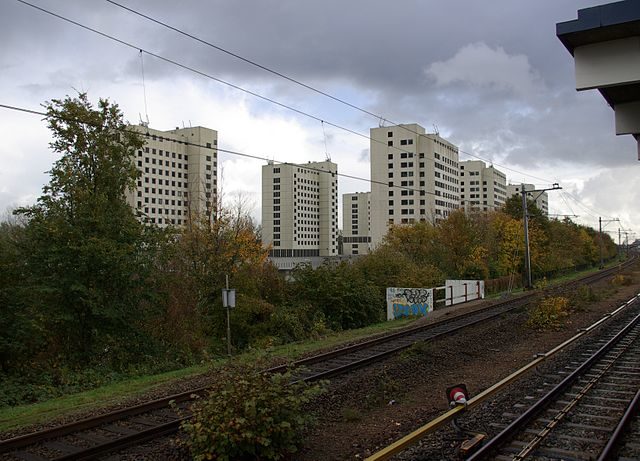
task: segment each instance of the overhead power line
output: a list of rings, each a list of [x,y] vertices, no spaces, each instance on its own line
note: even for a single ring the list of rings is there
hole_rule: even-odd
[[[295,164],[288,162],[276,160],[270,157],[266,156],[252,154],[215,147],[198,144],[199,143],[188,142],[187,144],[197,147],[241,157],[253,159],[262,161],[273,162],[284,165],[293,165],[311,171],[328,174],[333,174],[337,176],[375,184],[383,185],[395,189],[405,190],[419,192],[419,195],[429,195],[438,196],[436,193],[408,186],[396,185],[390,186],[387,182],[379,181],[343,173],[335,173],[301,164]],[[11,105],[0,104],[0,108],[47,117],[50,115],[45,112],[39,111]],[[68,122],[73,122],[80,123],[91,126],[97,126],[97,124],[84,120],[68,117],[57,117],[61,120]],[[140,130],[124,130],[127,132],[141,134]],[[179,141],[169,138],[164,138],[170,141]]]
[[[379,181],[343,173],[334,173],[329,171],[300,164],[295,164],[288,162],[277,160],[267,156],[252,154],[216,147],[191,142],[187,142],[187,144],[197,147],[236,156],[257,160],[277,163],[283,165],[291,165],[315,172],[327,174],[333,174],[336,176],[366,182],[372,184],[380,184],[394,189],[407,190],[417,192],[421,195],[426,195],[439,196],[435,193],[407,186],[396,185],[390,186],[387,182]],[[50,117],[46,112],[10,105],[0,103],[0,108],[20,112],[46,117]],[[98,126],[93,122],[70,117],[56,117],[67,122],[75,122],[93,126]],[[573,194],[568,194],[577,203],[587,209]],[[138,134],[145,134],[138,130],[124,130],[127,132]],[[178,142],[178,140],[168,138],[164,138],[170,141]]]
[[[387,146],[384,142],[376,140],[365,134],[323,119],[319,117],[268,97],[213,76],[205,72],[137,46],[116,37],[80,23],[24,0],[16,0],[21,3],[62,20],[128,47],[207,78],[296,113],[349,133],[386,146],[402,153],[403,150],[395,146]],[[389,123],[417,136],[429,137],[429,135],[419,133],[401,124],[389,120],[351,103],[292,78],[206,41],[137,11],[110,0],[106,0],[113,4],[156,23],[235,57],[288,80],[374,117],[385,122]],[[551,182],[546,179],[536,177],[493,162],[468,152],[458,150],[458,151],[473,158],[494,164],[503,169],[544,181]]]
[[[368,110],[351,103],[343,99],[326,92],[264,65],[258,63],[226,49],[176,27],[122,4],[111,0],[106,0],[107,2],[164,27],[189,38],[249,64],[286,80],[321,95],[380,120],[380,116]]]

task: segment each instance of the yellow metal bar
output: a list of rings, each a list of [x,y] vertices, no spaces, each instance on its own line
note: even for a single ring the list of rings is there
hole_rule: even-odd
[[[601,319],[572,337],[537,358],[526,365],[480,393],[468,401],[466,406],[459,405],[448,411],[414,431],[368,457],[365,461],[381,461],[386,460],[399,453],[408,447],[414,444],[423,437],[435,431],[456,417],[467,408],[470,409],[480,404],[494,393],[519,378],[531,369],[536,367],[543,361],[560,351],[567,346],[592,330],[608,319],[616,315],[640,296],[640,293],[612,312],[607,314]]]
[[[464,410],[464,406],[460,405],[445,413],[418,429],[400,439],[369,457],[364,461],[374,461],[387,460],[392,456],[399,453],[426,435],[436,430],[445,424],[458,414]]]

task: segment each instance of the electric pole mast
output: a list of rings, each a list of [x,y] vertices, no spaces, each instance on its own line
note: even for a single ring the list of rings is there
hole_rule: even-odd
[[[533,287],[532,280],[531,262],[530,253],[529,238],[528,221],[527,194],[531,193],[540,192],[533,200],[535,201],[544,191],[563,189],[556,183],[554,183],[551,188],[535,189],[525,190],[525,185],[523,182],[521,185],[522,202],[523,212],[524,232],[525,254],[525,270],[526,274],[525,285],[525,289],[530,289]]]

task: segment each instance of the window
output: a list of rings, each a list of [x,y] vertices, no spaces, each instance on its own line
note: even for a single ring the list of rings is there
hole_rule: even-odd
[[[393,146],[393,141],[388,141],[388,146]]]
[[[391,131],[388,132],[388,137],[393,137],[393,132]]]
[[[393,159],[393,154],[391,153],[388,154],[388,159],[391,160]]]

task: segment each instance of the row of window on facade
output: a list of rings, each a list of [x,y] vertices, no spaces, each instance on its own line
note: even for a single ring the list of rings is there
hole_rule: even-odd
[[[319,256],[319,250],[317,249],[309,250],[311,249],[275,249],[270,251],[269,255],[272,257],[315,257]],[[279,241],[277,245],[279,247]],[[274,246],[276,246],[275,243],[274,241]]]
[[[401,151],[400,156],[401,159],[405,159],[414,158],[414,153],[410,152],[402,152]],[[388,159],[391,160],[395,157],[393,153],[388,153]],[[423,159],[425,158],[425,154],[423,153],[419,153],[419,159]]]
[[[157,218],[157,224],[165,224],[178,225],[182,225],[183,221],[182,219],[168,218]],[[143,219],[145,223],[156,223],[156,218],[152,217],[147,217]],[[185,225],[187,221],[185,219]]]

